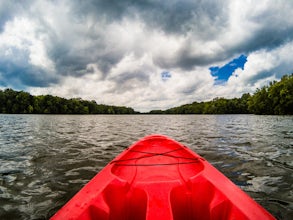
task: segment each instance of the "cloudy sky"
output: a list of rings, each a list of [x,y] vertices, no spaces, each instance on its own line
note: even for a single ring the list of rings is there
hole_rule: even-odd
[[[139,111],[147,111],[155,109],[164,109],[197,101],[206,101],[218,97],[233,98],[247,92],[253,93],[255,89],[267,84],[270,80],[278,80],[285,74],[293,73],[293,0],[170,0],[166,1],[158,0],[0,0],[0,89],[9,88],[27,91],[35,95],[50,94],[68,98],[79,97],[105,104],[129,106]]]

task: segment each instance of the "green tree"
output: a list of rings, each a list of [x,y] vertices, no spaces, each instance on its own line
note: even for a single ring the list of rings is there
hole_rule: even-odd
[[[277,82],[271,82],[269,86],[265,86],[260,89],[257,89],[253,96],[250,97],[248,101],[248,107],[249,111],[255,114],[288,114],[293,115],[293,74],[289,75],[286,75],[282,77],[281,81]]]

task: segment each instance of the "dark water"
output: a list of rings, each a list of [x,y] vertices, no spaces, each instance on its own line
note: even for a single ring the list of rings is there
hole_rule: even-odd
[[[0,115],[0,219],[47,219],[52,215],[101,169],[120,152],[138,139],[150,134],[157,133],[167,135],[187,145],[209,161],[263,206],[279,219],[290,219],[293,215],[293,158],[292,154],[293,138],[293,117],[287,116],[220,115],[198,115],[154,115],[110,116],[100,115],[96,116],[32,115]]]

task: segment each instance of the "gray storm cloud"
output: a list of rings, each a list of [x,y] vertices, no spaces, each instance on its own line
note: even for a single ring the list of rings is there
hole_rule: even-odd
[[[146,100],[159,100],[155,92],[161,91],[162,107],[166,107],[180,102],[184,103],[193,99],[207,99],[215,96],[233,92],[236,84],[226,89],[213,87],[213,80],[209,72],[209,67],[222,65],[244,53],[248,58],[247,69],[242,70],[241,83],[234,79],[233,83],[243,86],[244,81],[251,85],[259,85],[257,82],[292,72],[289,50],[292,46],[293,38],[293,22],[290,18],[293,10],[293,1],[280,0],[276,1],[259,1],[255,3],[248,3],[230,0],[218,1],[209,0],[205,1],[177,0],[166,1],[98,0],[74,1],[65,0],[59,1],[10,1],[0,0],[0,86],[39,92],[49,92],[58,95],[70,96],[69,91],[80,91],[76,94],[88,98],[91,91],[69,88],[86,82],[89,88],[99,88],[98,96],[109,97],[111,104],[123,99],[121,104],[132,105],[136,107],[149,105]],[[165,82],[159,82],[162,71],[172,71],[172,79]],[[128,99],[124,92],[145,95],[136,103],[131,100],[131,94]],[[214,93],[204,96],[197,95],[203,91],[205,86]],[[250,92],[255,86],[241,90]],[[271,66],[266,62],[274,62],[277,66]],[[112,94],[125,95],[122,99]],[[256,58],[252,63],[250,56]],[[256,60],[261,67],[256,67]],[[73,79],[76,83],[69,85]],[[186,91],[180,97],[181,91]]]

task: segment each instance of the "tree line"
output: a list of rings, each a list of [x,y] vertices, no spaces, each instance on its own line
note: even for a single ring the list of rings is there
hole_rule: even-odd
[[[251,98],[250,94],[243,94],[241,98],[225,99],[227,98],[216,98],[211,101],[203,102],[194,102],[191,104],[186,104],[181,106],[168,109],[164,111],[160,110],[154,110],[150,111],[150,114],[249,114],[248,108],[247,104],[249,99]]]
[[[15,114],[132,114],[136,113],[132,108],[121,106],[114,106],[98,104],[94,101],[89,101],[83,100],[79,98],[67,99],[55,96],[50,95],[46,95],[34,96],[27,92],[21,91],[15,91],[11,89],[7,89],[3,91],[0,89],[0,113]]]
[[[286,75],[282,77],[281,81],[277,82],[276,81],[272,82],[267,86],[262,87],[261,89],[257,89],[253,96],[249,99],[248,104],[248,110],[252,113],[256,114],[287,115],[293,115],[293,74],[290,75]]]
[[[225,99],[227,98],[216,98],[211,101],[203,102],[196,102],[165,110],[166,111],[159,110],[155,110],[148,112],[151,114],[254,114],[277,115],[293,115],[293,74],[283,76],[279,82],[275,81],[271,82],[268,86],[265,86],[260,89],[257,89],[253,95],[248,94],[243,94],[241,98]]]
[[[203,102],[196,102],[164,110],[152,110],[146,114],[248,114],[293,115],[293,74],[283,76],[281,80],[272,82],[268,85],[256,90],[254,94],[244,93],[241,98],[225,99],[227,98],[216,98],[211,101]],[[5,89],[4,91],[0,90],[0,113],[19,114],[136,114],[140,113],[135,111],[131,108],[122,106],[113,106],[98,104],[94,101],[87,101],[79,98],[67,99],[50,95],[45,95],[35,96],[23,91],[15,91],[11,89]]]

